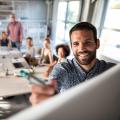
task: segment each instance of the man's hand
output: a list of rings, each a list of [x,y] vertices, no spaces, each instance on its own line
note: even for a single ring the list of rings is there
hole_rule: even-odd
[[[32,93],[29,99],[31,103],[33,106],[44,101],[45,100],[49,98],[55,94],[56,82],[56,80],[53,80],[50,85],[46,86],[38,85],[32,85],[32,89],[31,87],[32,91]]]

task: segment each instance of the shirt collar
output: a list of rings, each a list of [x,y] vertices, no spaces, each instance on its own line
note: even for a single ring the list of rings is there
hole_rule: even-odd
[[[93,67],[89,72],[87,72],[84,70],[82,68],[79,64],[77,60],[75,59],[77,58],[73,58],[74,63],[78,70],[80,70],[82,73],[87,74],[93,74],[98,71],[99,65],[100,65],[100,61],[97,59],[96,58],[96,63]]]

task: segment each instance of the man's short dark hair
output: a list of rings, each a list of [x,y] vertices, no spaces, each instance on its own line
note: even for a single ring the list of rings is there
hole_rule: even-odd
[[[28,37],[25,39],[28,39],[32,41],[32,37]]]
[[[69,33],[70,39],[70,43],[71,41],[71,36],[72,32],[79,30],[88,30],[92,31],[94,36],[95,42],[97,42],[97,31],[95,26],[88,22],[82,22],[78,23],[72,27]]]

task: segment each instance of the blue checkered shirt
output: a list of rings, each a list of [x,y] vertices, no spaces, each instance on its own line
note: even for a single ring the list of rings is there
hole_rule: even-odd
[[[57,80],[57,92],[62,92],[78,84],[95,76],[103,72],[108,69],[114,65],[115,65],[115,64],[107,62],[106,62],[103,60],[98,60],[98,58],[95,65],[89,72],[85,72],[77,62],[75,58],[71,59],[73,60],[68,60],[68,59],[64,62],[56,64],[53,69],[49,77],[50,80]]]

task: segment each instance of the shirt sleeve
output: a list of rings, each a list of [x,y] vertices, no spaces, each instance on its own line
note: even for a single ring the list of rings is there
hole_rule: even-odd
[[[9,23],[7,26],[7,31],[6,29],[7,34],[7,38],[8,37],[10,33],[9,28]]]
[[[57,64],[54,66],[52,71],[49,76],[49,80],[56,80],[57,82],[57,92],[60,92],[62,86],[62,82],[63,84],[65,79],[66,79],[67,75],[64,69],[61,65],[62,64],[57,63],[59,64]]]
[[[20,42],[22,42],[23,36],[23,28],[21,23],[19,21],[20,27]]]

